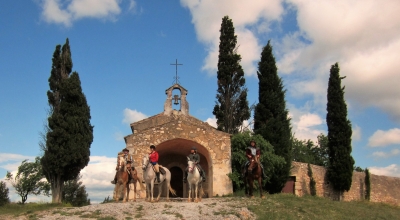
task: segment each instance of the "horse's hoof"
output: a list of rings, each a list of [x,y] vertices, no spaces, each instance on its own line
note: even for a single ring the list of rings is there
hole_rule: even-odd
[[[261,196],[262,200],[263,199],[267,198],[265,196]]]
[[[170,202],[169,198],[168,200],[167,198],[166,202]]]
[[[198,203],[198,200],[197,199],[193,202]]]
[[[251,199],[255,198],[253,197],[255,196],[250,196]]]
[[[191,201],[189,198],[188,200],[189,204]]]

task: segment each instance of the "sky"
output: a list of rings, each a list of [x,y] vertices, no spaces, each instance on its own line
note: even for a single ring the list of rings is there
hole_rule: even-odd
[[[222,18],[227,15],[232,19],[239,44],[238,53],[242,56],[241,64],[245,73],[249,104],[256,104],[258,100],[258,86],[257,69],[262,49],[270,40],[280,76],[286,90],[286,103],[291,119],[292,131],[297,139],[315,141],[320,133],[327,134],[326,117],[326,96],[330,67],[338,61],[341,76],[347,76],[342,80],[348,111],[348,117],[352,125],[352,153],[356,167],[369,168],[372,174],[400,177],[400,90],[397,84],[400,80],[400,64],[399,60],[400,42],[400,1],[394,0],[377,1],[373,0],[320,0],[254,0],[250,1],[230,0],[174,0],[166,1],[144,0],[28,0],[24,1],[0,1],[0,178],[4,180],[7,171],[15,173],[23,159],[32,160],[43,153],[39,146],[49,111],[47,100],[48,83],[55,47],[69,39],[72,54],[73,70],[79,73],[84,94],[90,107],[94,134],[89,165],[82,170],[82,180],[92,202],[101,202],[106,196],[112,196],[113,187],[110,183],[113,177],[117,153],[126,146],[123,137],[131,134],[130,123],[161,113],[166,99],[165,90],[175,83],[176,67],[174,62],[180,63],[177,70],[179,83],[188,90],[189,114],[214,126],[216,122],[212,112],[216,99],[219,34]],[[28,201],[50,201],[47,197],[28,196]],[[14,201],[21,200],[10,186],[10,199]]]

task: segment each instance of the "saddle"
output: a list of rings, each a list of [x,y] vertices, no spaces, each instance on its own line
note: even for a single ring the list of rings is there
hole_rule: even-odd
[[[161,174],[165,175],[166,173],[166,172],[161,165],[160,167],[159,165],[159,170]]]

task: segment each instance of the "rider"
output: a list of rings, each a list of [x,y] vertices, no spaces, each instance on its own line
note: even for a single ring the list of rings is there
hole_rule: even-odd
[[[133,163],[134,161],[132,156],[133,155],[129,154],[129,150],[126,148],[125,148],[121,151],[123,152],[122,161],[120,161],[120,153],[118,156],[116,169],[117,171],[116,173],[113,181],[111,181],[112,184],[116,184],[117,179],[117,175],[120,164],[123,163],[126,165],[128,163],[134,164]],[[135,168],[132,165],[131,170],[133,172]],[[131,179],[131,176],[130,177]]]
[[[256,147],[256,142],[253,140],[250,141],[250,145],[246,150],[246,156],[248,160],[242,165],[242,176],[244,177],[246,174],[247,168],[251,161],[253,157],[257,158],[259,160],[261,154],[261,150],[260,149]]]
[[[191,153],[188,156],[189,160],[194,162],[197,166],[199,168],[201,177],[202,177],[202,181],[205,182],[206,180],[206,176],[204,171],[199,163],[200,163],[200,156],[197,152],[197,148],[193,146],[191,149]],[[185,183],[187,182],[188,168],[187,166],[185,170],[185,175],[183,179],[184,184]]]
[[[150,148],[149,159],[150,162],[153,166],[155,170],[156,174],[157,182],[160,183],[160,174],[158,162],[159,156],[157,150],[156,152],[156,147],[153,145],[151,145]]]

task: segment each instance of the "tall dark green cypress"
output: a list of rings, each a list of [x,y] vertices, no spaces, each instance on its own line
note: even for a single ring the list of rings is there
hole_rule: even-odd
[[[276,62],[272,52],[272,47],[269,40],[268,43],[263,49],[260,62],[258,64],[259,94],[259,103],[256,105],[254,117],[254,133],[259,134],[273,146],[275,154],[284,158],[286,163],[283,167],[275,169],[273,173],[269,174],[271,180],[267,183],[266,188],[270,193],[279,193],[284,186],[290,173],[292,157],[292,147],[290,118],[288,116],[288,110],[286,109],[285,94],[281,78],[278,76],[277,71]]]
[[[50,109],[50,115],[48,118],[48,131],[46,135],[46,144],[44,148],[44,154],[41,160],[44,174],[51,185],[53,203],[60,203],[62,200],[63,185],[65,181],[75,179],[83,168],[88,164],[90,153],[90,146],[93,140],[93,127],[90,122],[90,110],[85,96],[82,91],[81,84],[78,73],[74,72],[70,75],[72,68],[72,61],[68,38],[60,51],[61,46],[57,44],[53,57],[53,61],[51,73],[49,80],[50,90],[47,92]]]
[[[326,119],[328,130],[329,166],[328,164],[327,177],[332,184],[334,189],[341,193],[350,189],[352,182],[354,160],[351,154],[352,150],[351,141],[352,132],[351,123],[347,118],[347,106],[344,99],[344,87],[341,86],[341,80],[346,77],[340,77],[338,63],[331,66],[327,95],[327,115]]]
[[[220,35],[219,53],[217,79],[218,77],[217,101],[212,113],[216,116],[218,129],[231,134],[237,133],[244,120],[250,119],[250,111],[247,99],[247,89],[245,86],[244,72],[240,64],[241,56],[237,52],[237,37],[235,34],[233,23],[231,19],[226,15],[222,20]]]

